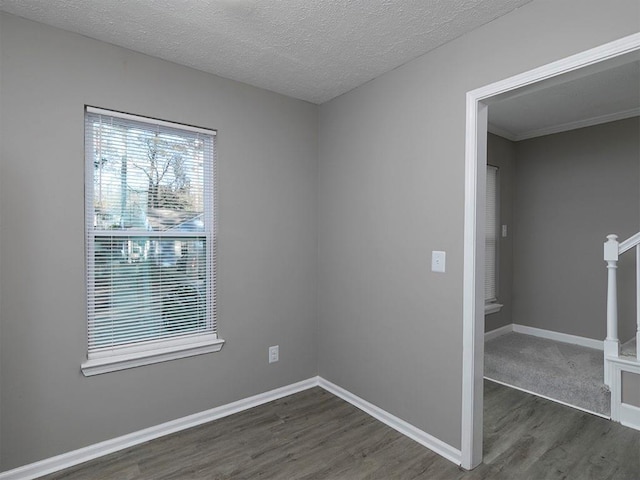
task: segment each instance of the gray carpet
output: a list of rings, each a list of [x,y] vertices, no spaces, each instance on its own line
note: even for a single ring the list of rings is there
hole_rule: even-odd
[[[485,378],[517,387],[606,416],[610,416],[610,394],[603,382],[603,352],[599,350],[553,341],[516,333],[508,333],[485,343]]]
[[[636,341],[635,337],[629,341],[625,343],[621,346],[621,356],[628,356],[635,357],[637,348]]]

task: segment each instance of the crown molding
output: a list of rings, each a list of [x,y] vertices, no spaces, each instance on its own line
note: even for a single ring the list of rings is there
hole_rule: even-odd
[[[516,142],[529,139],[588,127],[612,122],[640,116],[640,107],[618,112],[565,123],[528,131],[516,134],[506,129],[490,123],[488,125],[489,132],[512,141]]]

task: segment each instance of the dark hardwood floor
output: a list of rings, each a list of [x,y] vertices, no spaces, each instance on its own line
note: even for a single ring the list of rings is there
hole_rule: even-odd
[[[314,388],[229,417],[149,442],[42,478],[48,479],[189,480],[220,479],[344,480],[385,479],[532,479],[613,479],[640,480],[640,433],[600,418],[490,382],[485,382],[485,455],[483,464],[471,472],[465,471],[322,389]]]

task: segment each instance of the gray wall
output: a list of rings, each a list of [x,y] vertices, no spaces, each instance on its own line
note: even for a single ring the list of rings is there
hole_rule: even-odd
[[[0,184],[1,388],[2,470],[215,406],[311,376],[319,368],[321,375],[459,448],[460,442],[462,347],[462,258],[464,177],[465,93],[469,90],[638,31],[640,20],[638,1],[537,0],[321,107],[318,126],[317,107],[5,15],[0,24],[2,74]],[[85,103],[219,129],[220,193],[220,333],[228,340],[222,352],[89,378],[82,377],[78,367],[85,355],[82,107]],[[447,250],[447,273],[430,273],[430,251]],[[267,345],[281,345],[280,364],[266,364]]]
[[[516,152],[515,143],[501,137],[488,133],[487,146],[487,163],[499,168],[499,177],[500,225],[507,225],[507,237],[499,236],[498,253],[498,302],[503,305],[502,309],[498,312],[485,316],[485,331],[490,331],[512,323],[513,243],[514,236],[513,232],[514,226],[513,217],[514,193],[513,188],[515,181],[515,158]]]
[[[638,117],[519,142],[516,146],[516,195],[513,302],[513,323],[601,340],[606,336],[606,292],[607,274],[602,255],[603,243],[608,233],[617,233],[622,240],[640,230],[640,126]],[[629,340],[635,334],[635,253],[631,252],[622,257],[618,268],[620,331],[621,340]]]
[[[1,364],[2,416],[2,470],[10,468],[224,404],[316,375],[317,113],[316,106],[3,14],[0,23],[2,94],[0,108],[2,114],[0,179],[2,326]],[[220,210],[219,265],[219,331],[227,342],[221,352],[86,378],[80,374],[80,364],[86,357],[86,335],[83,218],[83,106],[87,104],[218,129]],[[267,348],[280,344],[280,363],[268,365]]]
[[[636,0],[605,2],[597,0],[538,0],[447,44],[320,107],[319,160],[319,374],[455,447],[460,447],[461,430],[463,237],[465,92],[635,32],[640,31],[640,6]],[[447,251],[447,272],[441,275],[430,271],[431,250]]]

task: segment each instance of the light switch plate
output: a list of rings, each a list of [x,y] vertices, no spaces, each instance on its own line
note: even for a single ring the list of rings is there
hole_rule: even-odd
[[[432,251],[432,272],[445,273],[446,254],[444,251]]]
[[[274,346],[270,346],[269,349],[269,363],[274,363],[279,361],[279,347],[280,346],[276,345]]]

